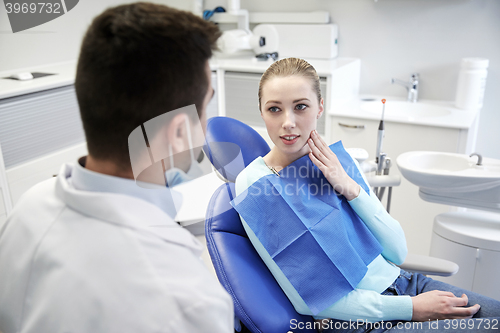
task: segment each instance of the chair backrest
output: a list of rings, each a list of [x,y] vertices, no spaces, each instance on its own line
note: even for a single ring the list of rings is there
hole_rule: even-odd
[[[234,183],[225,183],[215,191],[208,206],[205,227],[205,232],[208,250],[217,275],[220,282],[232,297],[236,315],[248,330],[255,333],[317,332],[313,329],[306,329],[306,327],[313,327],[313,317],[298,314],[252,245],[242,225],[238,214],[230,204],[235,195]],[[305,327],[302,329],[291,329],[291,327]]]
[[[235,181],[237,175],[251,162],[257,157],[266,155],[270,150],[269,146],[265,140],[251,127],[235,119],[227,117],[212,117],[207,120],[206,141],[204,148],[205,153],[216,170],[227,180],[231,182]]]

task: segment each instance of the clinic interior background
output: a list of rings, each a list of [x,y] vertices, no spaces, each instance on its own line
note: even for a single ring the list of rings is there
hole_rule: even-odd
[[[400,86],[389,84],[392,77],[406,80],[412,72],[420,73],[419,99],[454,100],[461,58],[467,57],[484,57],[490,60],[483,108],[480,115],[476,151],[487,157],[500,158],[500,92],[500,0],[377,0],[278,0],[241,0],[241,8],[251,11],[281,12],[308,12],[318,10],[329,11],[331,20],[339,26],[339,57],[353,57],[361,59],[360,93],[406,97],[406,91]],[[80,0],[75,9],[59,18],[37,27],[13,35],[11,31],[4,5],[0,7],[0,71],[30,67],[76,59],[78,55],[81,39],[92,18],[108,7],[134,1],[106,0]],[[186,10],[192,10],[192,1],[180,0],[153,1]],[[212,9],[218,6],[227,6],[227,0],[204,0],[204,9]]]

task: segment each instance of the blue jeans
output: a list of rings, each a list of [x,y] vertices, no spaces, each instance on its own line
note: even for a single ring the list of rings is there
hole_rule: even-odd
[[[371,332],[375,333],[386,332],[421,332],[435,333],[438,332],[489,332],[500,331],[500,301],[438,281],[418,273],[411,273],[401,270],[400,275],[391,286],[385,290],[382,294],[387,295],[407,295],[414,296],[429,291],[435,290],[448,291],[452,292],[455,296],[459,297],[463,294],[467,295],[469,302],[468,307],[478,303],[481,307],[472,319],[455,319],[424,322],[414,322],[396,321],[373,323],[362,323],[354,325],[352,323],[339,320],[332,320],[328,329],[323,331],[325,333],[358,333]]]

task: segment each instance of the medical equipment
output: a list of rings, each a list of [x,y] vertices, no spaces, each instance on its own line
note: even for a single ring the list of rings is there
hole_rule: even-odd
[[[274,53],[278,51],[279,43],[279,38],[277,30],[274,26],[267,24],[262,24],[255,27],[252,32],[246,29],[240,29],[224,31],[218,42],[218,46],[222,53],[227,55],[236,54],[241,51],[246,51],[250,50],[258,55],[268,53]]]
[[[385,176],[389,175],[389,170],[392,165],[391,159],[387,155],[387,154],[382,152],[383,142],[384,137],[385,133],[384,123],[385,107],[386,99],[382,99],[381,101],[383,105],[382,114],[378,130],[376,150],[376,157],[375,161],[376,165],[376,175],[379,176],[383,175]],[[386,211],[390,212],[390,207],[392,195],[392,186],[384,186],[382,187],[375,187],[374,189],[375,193],[380,200],[382,200],[386,187],[388,187],[388,195],[386,207]]]
[[[377,174],[378,175],[380,175],[382,171],[383,167],[383,163],[385,159],[385,153],[383,157],[382,154],[382,149],[384,133],[384,123],[385,105],[386,99],[382,99],[383,106],[382,115],[379,125],[378,130],[377,142],[376,151]]]
[[[270,53],[263,53],[256,55],[256,58],[259,60],[267,61],[270,57],[274,61],[278,60],[279,55],[278,54],[277,52],[274,52]]]

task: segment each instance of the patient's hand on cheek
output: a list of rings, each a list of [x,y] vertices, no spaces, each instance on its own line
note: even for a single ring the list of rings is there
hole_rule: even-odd
[[[311,151],[309,154],[311,161],[318,167],[335,190],[346,197],[347,200],[352,200],[358,196],[361,188],[346,172],[339,161],[337,157],[314,129],[311,134],[308,144]]]

